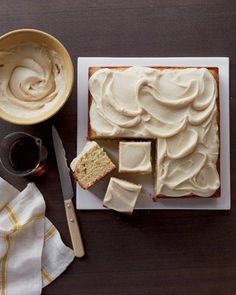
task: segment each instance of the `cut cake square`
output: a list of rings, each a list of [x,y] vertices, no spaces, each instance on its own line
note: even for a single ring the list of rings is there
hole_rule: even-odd
[[[96,182],[107,175],[109,173],[113,171],[116,167],[115,165],[111,160],[103,149],[94,141],[89,141],[85,146],[82,152],[72,161],[70,166],[72,170],[75,179],[83,189],[87,189],[93,185]]]
[[[123,142],[119,142],[119,172],[141,173],[144,174],[152,172],[151,155],[151,143],[150,141],[144,142],[146,141],[136,141],[138,142],[132,141],[121,141]]]
[[[131,215],[135,206],[138,197],[141,190],[142,186],[123,180],[113,177],[111,177],[110,180],[105,196],[103,203],[104,206],[119,212],[126,213]]]

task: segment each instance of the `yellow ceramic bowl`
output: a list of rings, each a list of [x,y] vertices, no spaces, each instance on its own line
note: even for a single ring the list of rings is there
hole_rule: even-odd
[[[52,109],[50,109],[43,113],[34,117],[28,118],[17,117],[3,111],[0,105],[0,118],[1,118],[9,122],[21,125],[28,125],[38,123],[46,120],[52,116],[61,109],[67,100],[71,92],[73,84],[74,78],[74,74],[73,65],[70,57],[66,49],[56,38],[45,32],[33,29],[19,29],[7,33],[0,37],[0,51],[5,48],[12,47],[20,43],[33,42],[39,44],[44,44],[50,49],[54,50],[63,60],[64,73],[66,77],[66,84],[64,90],[61,95]]]

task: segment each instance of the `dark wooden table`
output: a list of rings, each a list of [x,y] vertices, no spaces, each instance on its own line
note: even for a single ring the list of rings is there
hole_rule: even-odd
[[[43,290],[43,295],[112,295],[136,295],[140,294],[165,295],[179,294],[184,295],[236,294],[236,211],[234,197],[236,190],[236,141],[235,133],[236,123],[236,25],[236,2],[232,0],[197,0],[184,1],[176,0],[158,1],[122,0],[118,1],[102,0],[98,1],[54,0],[27,1],[11,0],[0,0],[0,34],[19,28],[36,28],[47,31],[62,41],[70,53],[76,70],[76,57],[81,56],[133,56],[137,57],[148,56],[164,57],[173,56],[229,56],[231,68],[231,164],[232,190],[232,208],[231,212],[201,211],[136,211],[132,218],[124,217],[112,212],[99,212],[87,211],[78,213],[85,243],[87,256],[83,259],[74,261],[60,278]],[[70,162],[76,153],[76,82],[70,99],[63,109],[51,119],[43,123],[28,127],[18,126],[0,121],[0,138],[12,131],[23,130],[40,136],[49,148],[50,155],[49,159],[50,167],[49,172],[35,181],[45,198],[47,206],[47,215],[58,228],[66,244],[71,245],[66,222],[56,164],[52,149],[51,133],[51,125],[55,124],[62,137]],[[6,173],[1,168],[0,175],[20,189],[25,187],[27,180],[13,177]]]

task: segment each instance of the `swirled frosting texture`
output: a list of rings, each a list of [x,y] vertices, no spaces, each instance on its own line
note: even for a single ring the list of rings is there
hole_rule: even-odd
[[[23,43],[8,50],[0,51],[0,107],[6,112],[19,117],[23,116],[32,117],[39,115],[47,111],[55,105],[58,98],[64,89],[65,83],[65,79],[63,69],[63,63],[58,54],[45,46],[34,43]]]
[[[102,69],[95,72],[90,79],[89,88],[93,99],[90,110],[90,121],[91,127],[98,137],[119,137],[152,138],[157,139],[157,160],[155,190],[155,194],[175,197],[192,194],[205,197],[210,196],[216,191],[220,184],[219,177],[216,166],[218,157],[219,146],[217,116],[217,84],[211,72],[205,68],[167,69],[154,69],[143,67],[132,67],[122,71],[107,69]]]

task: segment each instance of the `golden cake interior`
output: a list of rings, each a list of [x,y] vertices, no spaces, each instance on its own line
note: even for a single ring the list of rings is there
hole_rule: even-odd
[[[76,164],[74,172],[74,176],[80,185],[83,189],[87,189],[92,186],[95,182],[102,178],[116,168],[115,167],[115,166],[107,155],[105,151],[98,145],[96,145],[96,146],[92,148],[79,159],[78,160]]]

